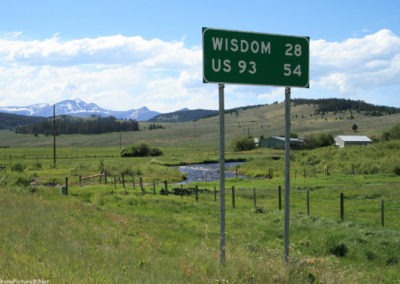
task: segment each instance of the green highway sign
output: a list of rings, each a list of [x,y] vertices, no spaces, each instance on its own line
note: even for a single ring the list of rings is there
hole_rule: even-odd
[[[203,28],[202,32],[203,50],[203,81],[206,83],[228,83],[262,85],[269,85],[291,87],[300,87],[309,88],[309,37],[303,37],[236,31]]]

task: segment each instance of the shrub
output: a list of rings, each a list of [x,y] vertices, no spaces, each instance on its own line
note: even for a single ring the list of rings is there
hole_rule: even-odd
[[[37,162],[34,163],[31,168],[33,170],[40,170],[42,168],[42,164],[41,163],[37,161]]]
[[[145,143],[142,143],[138,144],[130,145],[121,151],[121,157],[139,157],[154,156],[158,156],[162,155],[162,151],[160,149],[151,147],[147,144]]]
[[[234,151],[243,151],[255,149],[256,146],[253,138],[251,137],[246,136],[244,137],[238,137],[233,140],[231,144],[231,146]]]
[[[339,244],[334,246],[329,249],[329,252],[334,255],[338,257],[342,257],[346,256],[348,252],[348,248],[346,244],[342,243]]]
[[[16,172],[20,172],[20,173],[24,171],[26,169],[26,165],[23,164],[19,162],[16,163],[11,166],[11,170]]]
[[[383,132],[381,138],[383,141],[396,140],[400,139],[400,124],[398,124],[392,127],[388,130]]]
[[[329,133],[319,133],[311,135],[305,138],[305,148],[308,149],[312,149],[320,147],[324,147],[333,145],[335,142],[334,137]]]

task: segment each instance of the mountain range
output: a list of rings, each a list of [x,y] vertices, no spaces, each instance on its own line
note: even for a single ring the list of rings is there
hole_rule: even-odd
[[[160,114],[159,112],[153,111],[145,107],[123,111],[114,111],[105,109],[100,107],[94,103],[87,103],[80,99],[76,99],[72,100],[64,100],[55,104],[55,111],[56,115],[67,115],[81,117],[89,117],[95,115],[104,117],[113,116],[119,119],[131,119],[139,121],[146,121]],[[35,105],[23,106],[0,107],[0,112],[29,116],[44,117],[49,117],[53,115],[53,109],[54,105],[46,104],[33,104]]]

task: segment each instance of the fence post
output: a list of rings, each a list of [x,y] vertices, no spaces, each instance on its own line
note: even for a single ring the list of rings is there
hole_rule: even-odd
[[[235,189],[233,185],[232,188],[232,207],[235,208]]]
[[[140,187],[143,194],[145,191],[144,190],[142,177],[140,177],[139,180]]]
[[[340,193],[340,217],[343,222],[344,219],[344,194],[342,193]]]
[[[256,210],[257,209],[256,202],[256,190],[257,189],[253,188],[253,197],[254,209]]]
[[[115,175],[114,176],[114,189],[116,189],[117,179]]]
[[[156,193],[156,189],[155,180],[153,180],[153,192],[154,196]]]
[[[381,200],[381,224],[383,228],[384,226],[384,222],[385,224],[384,219],[384,200]]]
[[[197,203],[199,199],[198,196],[198,185],[196,185],[195,188],[195,197]]]
[[[306,195],[307,202],[306,200],[307,204],[307,215],[310,216],[310,197],[309,190],[307,190],[307,197]]]
[[[79,178],[79,185],[81,186],[82,179],[80,175]]]
[[[214,186],[214,201],[216,202],[217,193],[215,184]]]
[[[281,187],[279,184],[278,189],[278,207],[280,211],[282,208],[282,200],[281,191]]]
[[[69,187],[68,182],[69,184],[68,179],[68,177],[65,177],[65,188],[66,194],[64,195],[68,195],[68,191]]]
[[[164,182],[166,194],[166,195],[170,194],[168,192],[168,183],[166,179]]]

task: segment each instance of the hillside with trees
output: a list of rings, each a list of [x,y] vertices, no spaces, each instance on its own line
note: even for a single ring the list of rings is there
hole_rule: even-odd
[[[148,121],[153,122],[185,122],[192,121],[216,115],[218,114],[218,111],[212,110],[206,110],[202,109],[190,110],[184,109],[186,110],[181,110],[169,113],[163,114],[158,115]]]
[[[126,131],[139,131],[139,125],[137,121],[133,120],[118,120],[114,117],[99,117],[95,116],[90,118],[81,118],[66,116],[57,116],[55,122],[57,135],[62,134],[100,134],[109,132]],[[18,134],[30,134],[37,135],[41,134],[46,135],[52,135],[53,131],[53,118],[47,118],[45,120],[23,126],[18,126],[14,131]]]
[[[16,127],[32,123],[37,123],[46,120],[46,118],[42,117],[36,117],[6,113],[0,113],[0,130],[7,129],[13,130]]]
[[[368,116],[379,116],[395,114],[400,113],[400,108],[384,106],[375,105],[367,103],[361,100],[338,99],[334,98],[328,99],[291,99],[295,106],[296,105],[306,104],[311,105],[316,105],[316,114],[322,114],[328,112],[338,112],[351,110]]]

